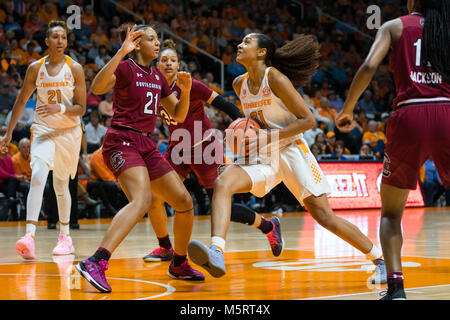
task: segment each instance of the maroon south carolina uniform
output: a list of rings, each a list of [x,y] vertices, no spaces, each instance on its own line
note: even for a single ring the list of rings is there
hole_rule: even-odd
[[[397,94],[393,107],[395,111],[389,119],[386,129],[387,142],[385,150],[383,177],[382,182],[399,188],[416,189],[420,168],[430,156],[434,161],[441,179],[447,188],[450,187],[450,86],[437,71],[423,64],[421,57],[423,42],[423,36],[424,16],[415,13],[400,17],[403,27],[402,34],[393,48],[390,57],[390,65],[394,75]]]
[[[178,174],[186,178],[192,170],[195,173],[201,185],[207,189],[212,188],[214,182],[217,177],[217,170],[220,164],[223,160],[223,147],[216,135],[212,134],[210,122],[204,110],[204,102],[208,100],[212,94],[212,90],[205,86],[202,82],[192,79],[192,85],[190,93],[190,101],[189,110],[184,123],[178,123],[172,119],[165,110],[161,107],[161,116],[169,129],[169,144],[164,154],[164,156]],[[173,148],[182,140],[173,139],[175,130],[182,129],[186,130],[191,138],[191,155],[188,163],[174,164],[181,162],[180,158],[184,154]],[[219,154],[211,153],[212,159],[204,159],[203,155],[206,148],[221,152]],[[174,81],[173,88],[175,95],[179,98],[181,91]]]
[[[125,170],[132,167],[141,166],[147,167],[151,180],[156,179],[173,170],[170,165],[159,152],[151,137],[156,125],[156,121],[159,111],[160,100],[173,93],[164,77],[156,67],[147,67],[139,65],[131,58],[120,62],[114,73],[116,80],[113,98],[113,108],[114,114],[111,120],[111,128],[108,129],[103,142],[103,156],[105,163],[117,177]]]

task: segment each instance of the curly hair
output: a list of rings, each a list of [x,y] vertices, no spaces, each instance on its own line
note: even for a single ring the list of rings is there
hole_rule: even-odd
[[[295,86],[305,86],[310,82],[313,75],[316,71],[319,65],[319,59],[320,55],[319,50],[320,46],[316,38],[312,35],[307,35],[303,34],[279,48],[276,48],[274,41],[267,35],[256,33],[259,48],[266,48],[267,50],[265,61],[267,65],[271,65],[288,77]]]

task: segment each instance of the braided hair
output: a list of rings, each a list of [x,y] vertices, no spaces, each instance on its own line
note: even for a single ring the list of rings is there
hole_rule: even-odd
[[[450,81],[450,0],[422,0],[420,4],[421,10],[425,17],[425,22],[423,32],[422,61],[425,67],[429,61],[432,67],[432,68],[439,72],[446,81]]]

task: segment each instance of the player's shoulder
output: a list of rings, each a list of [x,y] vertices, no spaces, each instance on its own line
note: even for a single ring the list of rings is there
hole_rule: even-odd
[[[83,72],[84,74],[84,69],[82,65],[80,63],[73,59],[71,59],[70,62],[70,67],[72,71],[79,72]]]
[[[245,73],[243,74],[238,76],[233,80],[232,85],[234,89],[237,94],[240,92],[240,89],[244,80],[247,78],[248,74],[249,73]]]

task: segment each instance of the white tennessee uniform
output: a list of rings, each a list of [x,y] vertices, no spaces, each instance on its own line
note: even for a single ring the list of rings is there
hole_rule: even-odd
[[[247,172],[252,181],[252,186],[251,193],[258,197],[262,197],[282,181],[302,205],[303,200],[311,195],[318,196],[331,193],[331,189],[327,181],[314,156],[309,149],[306,141],[301,133],[291,138],[280,142],[280,148],[274,156],[278,157],[278,161],[271,161],[266,164],[249,164],[238,165]],[[262,128],[280,129],[284,128],[297,119],[297,118],[272,91],[269,85],[268,76],[271,67],[268,67],[257,94],[253,95],[250,91],[248,85],[248,73],[243,76],[240,94],[240,100],[246,117],[256,118],[260,124]]]
[[[81,145],[82,133],[79,117],[58,113],[44,117],[40,117],[36,111],[31,128],[32,137],[31,152],[31,169],[38,158],[44,161],[59,179],[67,179],[70,175],[73,179],[77,173],[79,154]],[[58,74],[54,76],[50,76],[47,71],[45,64],[47,56],[40,59],[39,65],[39,69],[36,81],[37,98],[36,107],[47,104],[58,104],[68,106],[73,105],[73,101],[75,82],[70,65],[72,59],[66,55],[66,61]]]

